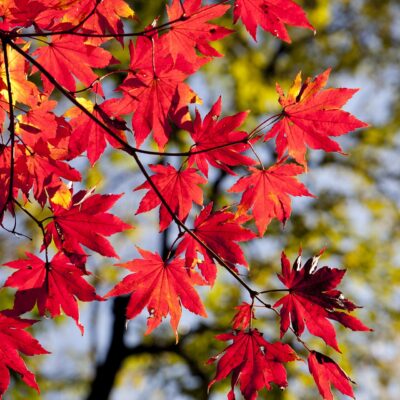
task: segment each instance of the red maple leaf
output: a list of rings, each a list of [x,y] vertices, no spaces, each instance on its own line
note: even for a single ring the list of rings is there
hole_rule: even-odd
[[[229,400],[235,400],[234,387],[236,384],[240,384],[240,390],[246,400],[256,400],[258,391],[265,387],[270,391],[272,382],[281,388],[285,388],[287,384],[286,371],[282,363],[296,360],[297,356],[293,349],[288,345],[279,342],[272,344],[266,341],[257,329],[251,329],[247,331],[240,331],[235,334],[234,333],[217,335],[216,339],[225,341],[233,339],[233,343],[224,350],[221,358],[221,354],[211,358],[208,363],[218,361],[216,376],[209,384],[209,388],[216,382],[226,378],[232,372],[231,389],[227,396]]]
[[[207,58],[201,58],[195,63],[189,63],[183,57],[179,57],[174,61],[166,46],[162,46],[158,37],[154,34],[151,38],[145,37],[139,37],[135,46],[132,41],[129,46],[131,59],[130,64],[130,73],[119,88],[123,93],[122,99],[116,99],[109,103],[106,111],[115,116],[125,115],[133,112],[132,123],[137,146],[140,146],[151,132],[159,148],[163,148],[168,141],[169,135],[172,131],[171,121],[178,125],[190,119],[187,104],[197,102],[197,96],[184,81],[190,75],[206,62]]]
[[[55,35],[47,46],[39,47],[32,55],[37,56],[37,60],[60,84],[70,91],[75,91],[76,86],[74,77],[88,86],[92,84],[98,77],[91,68],[103,68],[110,64],[114,60],[111,53],[97,46],[90,45],[85,43],[84,38],[76,37],[72,41],[70,35]],[[47,79],[44,77],[47,86],[48,84]]]
[[[303,9],[293,1],[289,0],[235,0],[234,9],[234,22],[241,18],[247,30],[256,41],[257,26],[261,26],[264,30],[269,32],[283,41],[290,43],[291,40],[284,24],[315,30],[309,22]]]
[[[104,256],[119,258],[110,243],[105,237],[131,228],[131,226],[125,223],[115,216],[105,212],[123,195],[109,195],[91,194],[90,192],[80,191],[73,196],[69,206],[65,208],[54,204],[52,206],[53,215],[52,220],[46,227],[46,244],[48,245],[53,237],[56,247],[68,253],[81,255],[85,254],[81,246],[81,244]]]
[[[73,156],[78,155],[87,150],[87,156],[92,166],[97,161],[106,148],[106,140],[115,147],[121,147],[121,145],[97,123],[78,108],[74,107],[67,111],[65,115],[71,118],[70,123],[73,129],[69,145],[69,149]],[[107,118],[107,114],[102,109],[102,105],[97,105],[80,97],[79,101],[94,117],[104,124],[108,126],[111,131],[117,136],[125,140],[125,136],[123,131],[114,128],[111,124],[123,126],[124,122],[120,120],[114,120]]]
[[[122,34],[124,32],[123,27],[123,23],[120,18],[134,18],[135,13],[130,7],[124,0],[103,0],[98,5],[95,15],[98,19],[99,31],[102,33],[107,30],[112,33],[118,34]],[[123,37],[118,39],[122,41]],[[88,23],[91,21],[89,19]]]
[[[216,212],[212,213],[212,202],[205,207],[195,219],[192,231],[196,236],[212,250],[216,253],[234,270],[236,263],[247,267],[247,263],[242,250],[236,242],[249,240],[255,237],[255,233],[241,226],[248,218],[240,217],[236,219],[234,214],[223,209]],[[212,285],[214,283],[217,273],[217,269],[213,259],[214,256],[206,249],[197,240],[187,233],[185,233],[177,248],[177,255],[185,251],[186,268],[192,268],[197,266],[208,283]],[[199,254],[204,258],[199,260]]]
[[[202,206],[203,200],[203,193],[201,188],[197,185],[207,183],[206,179],[198,174],[197,170],[193,168],[182,169],[176,170],[172,165],[151,165],[150,167],[155,174],[151,179],[171,209],[180,220],[184,221],[188,215],[192,207],[192,201]],[[152,188],[148,181],[146,181],[134,190],[148,189],[148,191],[141,201],[136,214],[146,212],[160,205],[160,231],[165,230],[172,221],[172,217],[165,207],[162,203],[160,198]]]
[[[333,88],[323,90],[329,77],[330,69],[328,69],[313,80],[309,78],[302,84],[301,73],[298,74],[286,97],[281,88],[277,83],[277,91],[279,95],[279,101],[283,108],[282,117],[272,128],[265,137],[265,141],[276,136],[276,146],[278,155],[281,159],[286,151],[299,163],[306,167],[307,163],[305,158],[307,146],[314,149],[321,149],[328,152],[342,152],[338,143],[330,139],[330,136],[340,136],[359,128],[368,126],[349,113],[340,109],[359,89]]]
[[[0,313],[0,398],[1,400],[10,382],[10,370],[18,373],[24,383],[40,392],[34,376],[27,368],[19,353],[22,353],[29,356],[44,354],[49,354],[28,332],[23,330],[32,325],[35,321],[17,318],[13,318]]]
[[[0,188],[1,186],[0,195],[0,221],[3,217],[4,211],[8,208],[13,214],[13,208],[14,206],[9,196],[10,184],[10,171],[12,148],[11,146],[0,145]],[[27,195],[32,185],[32,183],[27,168],[25,153],[25,148],[18,145],[14,147],[13,156],[14,160],[13,193],[14,198],[18,198],[18,191],[20,190]]]
[[[318,261],[322,251],[317,255],[311,258],[301,267],[301,255],[298,256],[291,269],[290,262],[283,252],[281,257],[282,269],[282,274],[278,276],[281,282],[289,289],[289,293],[273,304],[275,308],[282,306],[280,311],[281,321],[280,328],[282,337],[288,329],[291,324],[295,334],[299,336],[303,333],[306,325],[311,334],[320,337],[330,346],[339,352],[335,330],[329,319],[336,320],[346,327],[358,331],[370,331],[371,329],[367,327],[356,318],[346,313],[346,310],[350,312],[357,308],[355,304],[345,298],[340,291],[335,289],[341,281],[346,271],[342,269],[324,267],[317,269]]]
[[[45,10],[46,6],[43,1],[39,0],[15,0],[11,1],[5,1],[5,6],[7,10],[5,13],[13,26],[20,26],[27,27],[33,24],[39,14]]]
[[[278,218],[281,222],[285,223],[290,216],[291,212],[291,200],[289,195],[296,196],[313,196],[302,183],[297,180],[295,176],[304,172],[303,167],[293,164],[284,164],[284,160],[266,169],[249,168],[251,174],[241,178],[228,190],[231,192],[244,192],[239,207],[245,210],[252,209],[253,216],[260,235],[263,235],[268,225],[273,218]]]
[[[81,181],[81,174],[64,161],[69,160],[70,156],[68,149],[71,131],[69,126],[64,119],[60,117],[55,117],[51,112],[43,112],[35,109],[29,119],[22,119],[23,123],[19,124],[20,137],[22,138],[23,143],[20,147],[26,167],[24,168],[27,172],[31,182],[30,186],[33,186],[33,192],[34,196],[43,207],[47,200],[51,195],[55,188],[60,187],[62,177],[70,181]],[[41,115],[47,118],[48,129],[35,122]],[[24,193],[28,196],[28,192]]]
[[[137,248],[143,259],[135,259],[126,263],[118,265],[131,270],[134,273],[127,276],[110,291],[105,297],[132,294],[126,312],[127,319],[131,319],[136,317],[146,305],[149,313],[146,335],[151,332],[161,323],[163,318],[170,314],[170,324],[178,340],[177,329],[182,312],[181,306],[196,314],[206,317],[206,312],[199,296],[194,288],[190,275],[184,264],[184,260],[176,258],[170,261],[165,261],[157,254]]]
[[[221,96],[205,117],[203,123],[198,111],[196,109],[196,117],[193,124],[191,135],[195,143],[192,147],[191,151],[195,152],[202,151],[202,153],[191,155],[188,160],[189,166],[195,163],[202,173],[208,177],[208,163],[216,168],[222,169],[226,172],[234,175],[234,172],[228,167],[239,165],[252,165],[256,162],[249,157],[240,154],[248,149],[249,145],[245,143],[248,133],[234,130],[241,125],[247,116],[248,112],[242,112],[235,115],[226,117],[218,120],[221,113]],[[229,145],[235,142],[241,142],[235,144]],[[212,148],[217,148],[214,150],[207,150]]]
[[[77,325],[83,334],[84,327],[79,323],[79,313],[77,299],[84,301],[103,300],[95,293],[95,289],[83,279],[84,272],[71,263],[70,261],[63,253],[58,252],[48,264],[44,261],[31,253],[26,253],[27,259],[20,259],[6,263],[5,265],[16,270],[7,280],[4,286],[18,289],[15,298],[12,314],[19,315],[31,310],[37,304],[40,315],[45,315],[47,310],[52,317],[60,315],[62,309],[64,313],[74,319]]]
[[[248,302],[244,302],[240,305],[234,308],[238,310],[234,317],[232,321],[232,325],[233,329],[238,330],[244,330],[250,327],[250,326],[252,319],[255,319],[253,307],[252,305],[247,303]]]
[[[87,3],[78,0],[75,5],[69,7],[69,12],[64,12],[63,19],[64,24],[68,21],[74,26],[78,25],[90,13],[92,14],[90,18],[86,20],[82,27],[83,31],[87,31],[89,33],[96,33],[103,34],[108,31],[113,34],[119,35],[124,33],[122,18],[134,18],[135,14],[134,12],[124,0],[103,0],[99,2],[95,0],[91,0]],[[96,45],[100,44],[106,40],[110,40],[110,38],[104,38],[88,37],[85,43]],[[123,36],[116,36],[116,39],[123,43]],[[83,11],[81,7],[86,8]],[[95,9],[94,13],[91,12]]]
[[[177,21],[171,27],[167,34],[162,36],[162,40],[166,42],[174,61],[176,60],[179,54],[189,61],[193,61],[197,58],[196,49],[206,56],[222,56],[214,48],[210,46],[209,42],[219,40],[233,32],[232,30],[207,22],[209,21],[218,18],[225,14],[230,7],[229,5],[217,4],[205,6],[201,6],[202,0],[186,0],[183,5],[184,9],[184,14],[180,0],[173,0],[171,6],[167,6],[167,12],[170,21]]]
[[[66,1],[52,0],[8,0],[15,3],[10,9],[11,14],[10,18],[13,24],[27,26],[34,24],[37,31],[48,30],[57,31],[61,31],[73,28],[76,26],[92,12],[97,0],[70,0]]]
[[[350,383],[354,383],[344,371],[330,358],[316,351],[311,351],[308,358],[308,363],[309,369],[317,385],[319,392],[324,400],[334,400],[331,390],[331,384],[342,393],[350,397],[355,398],[352,387]]]

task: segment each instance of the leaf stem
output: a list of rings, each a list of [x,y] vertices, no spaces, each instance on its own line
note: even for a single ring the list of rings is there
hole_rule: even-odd
[[[37,218],[28,210],[21,204],[15,199],[13,197],[13,202],[26,214],[30,217],[29,218],[33,220],[40,229],[42,233],[43,237],[43,242],[45,245],[45,238],[46,234],[45,229],[43,224],[43,220],[40,220]],[[45,252],[46,266],[49,263],[48,250],[47,246],[45,246]]]

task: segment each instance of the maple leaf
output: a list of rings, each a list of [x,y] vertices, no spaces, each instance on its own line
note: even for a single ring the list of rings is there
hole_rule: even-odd
[[[139,37],[135,46],[132,41],[129,46],[131,59],[130,66],[131,71],[118,89],[124,93],[122,99],[116,99],[108,104],[106,111],[115,116],[126,115],[133,111],[132,124],[137,146],[141,145],[151,131],[160,150],[165,146],[172,130],[171,121],[179,126],[190,119],[187,105],[198,101],[197,96],[184,81],[186,77],[196,71],[207,59],[194,63],[190,63],[179,57],[175,62],[167,50],[160,45],[160,41],[155,35],[151,39],[144,37]]]
[[[176,170],[172,165],[150,165],[151,170],[155,173],[151,178],[153,182],[171,209],[180,220],[184,221],[188,215],[192,207],[192,201],[202,206],[203,200],[203,193],[201,189],[198,185],[206,183],[208,181],[198,174],[197,170],[193,168],[182,169]],[[135,188],[135,191],[145,189],[149,190],[140,202],[139,207],[136,214],[146,212],[160,205],[160,231],[166,230],[173,218],[162,203],[160,198],[152,188],[148,181]]]
[[[26,155],[26,161],[28,173],[33,177],[34,195],[41,206],[44,206],[49,192],[48,188],[60,186],[60,176],[71,181],[81,181],[81,174],[67,164],[57,160],[52,159],[49,151],[48,144],[40,137],[34,148],[34,153]]]
[[[282,337],[289,328],[290,322],[296,335],[300,336],[304,331],[306,325],[311,334],[320,337],[330,346],[339,351],[334,327],[328,319],[336,320],[346,327],[358,331],[370,331],[371,329],[367,327],[356,318],[342,311],[353,311],[358,307],[343,296],[341,292],[335,289],[341,281],[346,271],[342,269],[324,267],[317,269],[318,261],[323,251],[307,261],[302,268],[301,261],[301,253],[290,268],[290,262],[283,252],[281,258],[282,274],[278,275],[281,282],[289,289],[289,293],[276,302],[273,307],[282,307],[280,311],[281,321],[280,328]]]
[[[50,30],[56,32],[75,28],[79,24],[92,12],[96,3],[96,0],[70,0],[66,1],[62,0],[38,0],[34,1],[30,0],[16,0],[19,4],[17,9],[13,10],[16,15],[20,14],[22,10],[26,13],[26,8],[35,7],[31,14],[36,14],[33,21],[32,21],[39,32],[42,30]]]
[[[8,3],[9,19],[12,24],[18,26],[28,27],[34,23],[38,17],[40,13],[46,10],[46,5],[43,1],[39,0],[15,0],[7,1],[4,2]]]
[[[27,62],[24,57],[15,50],[7,46],[8,66],[10,76],[13,104],[19,102],[28,105],[34,104],[38,97],[39,92],[35,84],[27,80],[26,76],[29,71]],[[4,54],[3,50],[0,54],[0,101],[0,108],[2,108],[8,112],[9,108],[8,104],[9,102],[9,98],[6,71],[6,66],[4,58]],[[22,48],[24,51],[28,51],[29,43]]]
[[[240,383],[240,390],[246,400],[256,400],[258,391],[265,387],[270,391],[272,382],[282,388],[287,387],[286,371],[282,363],[296,360],[297,356],[293,349],[288,345],[279,342],[272,344],[266,341],[257,329],[251,329],[247,331],[240,331],[235,334],[234,333],[217,335],[216,339],[224,341],[233,340],[233,343],[217,356],[211,358],[207,363],[218,362],[216,375],[209,385],[209,389],[216,382],[225,378],[232,372],[231,389],[227,396],[229,400],[235,400],[234,386]]]
[[[239,207],[243,210],[247,210],[252,209],[253,216],[260,235],[261,237],[265,232],[268,225],[273,218],[277,218],[281,222],[285,223],[290,216],[291,212],[291,200],[289,195],[296,196],[313,196],[302,183],[297,180],[295,176],[304,172],[303,167],[293,164],[284,164],[284,159],[267,169],[260,169],[249,167],[250,175],[242,177],[229,189],[229,192],[244,192]]]
[[[252,319],[255,319],[253,307],[252,305],[247,303],[248,302],[244,302],[240,305],[235,307],[238,311],[235,315],[232,321],[232,325],[233,329],[238,330],[244,330],[250,327],[250,326]]]
[[[308,363],[309,369],[317,385],[319,392],[324,400],[333,400],[333,397],[330,386],[332,385],[342,393],[350,397],[355,398],[352,387],[350,383],[354,383],[340,367],[330,358],[316,351],[311,351],[308,358]]]
[[[235,173],[228,167],[239,165],[252,165],[256,162],[249,157],[239,154],[248,149],[249,145],[245,142],[248,135],[246,132],[233,130],[243,123],[248,114],[247,112],[243,112],[218,120],[221,113],[221,96],[213,106],[202,123],[200,113],[196,110],[196,115],[191,132],[191,136],[195,143],[190,150],[194,152],[202,151],[202,153],[190,155],[188,161],[189,167],[195,163],[201,172],[208,177],[208,163],[217,168],[222,169],[226,172],[235,175]],[[228,144],[239,141],[242,142],[231,145]],[[208,150],[206,149],[217,148],[214,150]]]
[[[95,0],[89,0],[86,5],[82,0],[78,0],[74,6],[69,8],[69,12],[63,14],[62,22],[69,22],[73,26],[78,25],[89,13],[93,14],[83,23],[83,31],[88,31],[89,34],[96,33],[103,34],[108,31],[112,34],[119,35],[124,33],[122,18],[128,18],[132,19],[136,16],[134,12],[124,0],[102,0],[100,3]],[[93,45],[97,45],[112,38],[101,38],[89,37],[85,42]],[[123,43],[123,36],[116,36],[116,39]],[[87,10],[81,10],[83,6]],[[91,12],[95,9],[94,13]]]
[[[127,319],[131,319],[137,316],[147,304],[149,315],[147,322],[147,329],[146,334],[148,334],[158,327],[164,317],[170,314],[170,324],[178,341],[178,335],[177,330],[182,311],[182,306],[194,313],[206,317],[206,312],[199,296],[194,288],[191,278],[184,264],[184,260],[176,258],[170,261],[165,261],[157,254],[137,248],[143,259],[135,259],[119,266],[129,269],[133,274],[128,275],[109,292],[105,297],[131,294],[130,300],[126,312]]]
[[[57,81],[61,85],[70,91],[76,91],[76,85],[74,77],[88,86],[92,84],[98,77],[91,68],[103,68],[110,64],[114,60],[111,54],[100,47],[84,43],[84,38],[76,37],[72,41],[70,35],[54,35],[51,42],[47,43],[47,46],[39,47],[32,55],[37,56],[37,60]],[[49,85],[45,77],[43,77],[47,86]],[[99,94],[102,94],[100,88],[98,87]]]
[[[17,170],[20,175],[25,177],[25,185],[18,184],[18,186],[28,198],[30,189],[33,187],[33,194],[38,203],[43,207],[47,200],[65,185],[60,178],[64,178],[70,181],[81,181],[81,174],[63,161],[72,159],[68,148],[71,134],[71,128],[63,117],[57,117],[51,110],[55,107],[57,103],[43,98],[41,103],[40,101],[24,115],[18,115],[18,124],[15,128],[15,132],[23,144],[18,146],[17,157],[19,164]]]
[[[124,37],[118,36],[124,33],[123,26],[121,18],[134,18],[136,13],[122,0],[70,0],[66,1],[52,0],[15,0],[17,6],[11,8],[11,22],[14,24],[28,26],[34,22],[35,27],[44,30],[60,31],[73,30],[83,32],[88,33],[88,37],[84,39],[86,44],[99,45],[106,41],[113,37],[90,37],[91,34],[105,34],[107,31],[116,35],[116,39],[122,42]]]
[[[109,195],[91,194],[90,192],[80,191],[74,195],[68,208],[52,204],[53,215],[52,220],[46,227],[46,246],[53,239],[58,249],[65,250],[69,253],[76,254],[84,254],[81,244],[104,256],[119,258],[110,243],[105,237],[131,228],[131,226],[125,223],[115,216],[107,212],[122,195]]]
[[[229,29],[207,22],[220,17],[225,14],[231,5],[216,4],[201,7],[201,0],[186,0],[183,5],[184,9],[184,15],[180,0],[173,0],[171,6],[167,6],[167,10],[169,21],[175,21],[167,34],[162,36],[162,40],[166,42],[174,61],[181,55],[189,61],[197,59],[196,49],[206,56],[222,56],[214,48],[210,46],[209,42],[218,40],[234,32]]]
[[[284,24],[315,30],[309,22],[303,9],[293,1],[289,0],[235,0],[234,9],[234,23],[241,18],[247,30],[256,41],[257,26],[261,26],[264,30],[269,32],[278,38],[290,44],[291,40]]]
[[[0,195],[0,221],[3,217],[4,211],[8,208],[11,213],[13,213],[13,204],[10,200],[9,196],[10,184],[10,175],[11,155],[12,153],[11,146],[0,145],[0,188],[1,186]],[[31,181],[27,169],[25,155],[25,149],[20,148],[23,146],[15,146],[14,151],[14,165],[13,188],[13,193],[14,198],[18,198],[18,191],[20,190],[24,193],[28,193],[31,187]]]
[[[25,116],[21,118],[17,131],[22,139],[24,144],[21,149],[26,164],[26,168],[24,168],[30,177],[34,196],[42,207],[43,207],[49,197],[59,188],[62,183],[60,177],[64,178],[70,181],[81,181],[81,174],[63,161],[70,158],[68,147],[71,132],[69,126],[63,118],[57,117],[52,113],[45,109],[33,109]],[[43,123],[42,117],[46,118]]]
[[[327,82],[331,69],[327,70],[312,80],[308,78],[302,85],[301,73],[298,74],[286,97],[281,88],[277,83],[277,91],[279,95],[279,101],[283,108],[282,117],[269,131],[264,140],[268,140],[276,136],[276,146],[279,159],[286,152],[299,163],[306,167],[307,163],[305,158],[307,146],[313,149],[321,149],[328,152],[341,152],[341,148],[338,143],[330,139],[330,136],[340,136],[359,128],[368,126],[349,113],[340,109],[359,90],[357,89],[337,88],[323,89]]]
[[[234,214],[223,209],[213,213],[212,212],[213,203],[209,203],[199,214],[194,221],[194,227],[192,231],[198,238],[225,261],[230,268],[235,269],[236,264],[246,266],[248,265],[240,246],[235,242],[248,241],[256,236],[253,232],[240,226],[248,219],[242,217],[236,218]],[[177,247],[177,255],[185,251],[186,268],[192,268],[197,266],[208,283],[213,286],[217,273],[217,269],[213,259],[214,256],[197,240],[187,233],[182,236],[181,241]],[[198,252],[203,258],[202,260],[198,258]]]
[[[0,399],[2,399],[3,395],[10,383],[10,369],[20,375],[24,383],[33,388],[39,392],[38,386],[36,382],[34,374],[29,371],[19,353],[22,353],[29,356],[44,354],[49,354],[28,332],[23,330],[37,321],[9,317],[0,312],[0,340],[1,344],[0,349]]]
[[[103,0],[96,9],[96,16],[98,17],[100,29],[102,33],[106,30],[114,34],[121,34],[124,32],[123,28],[123,24],[120,18],[127,18],[132,19],[135,17],[135,13],[131,8],[125,1],[121,0]],[[118,39],[122,41],[123,37]]]
[[[69,145],[69,149],[72,154],[75,155],[81,154],[82,152],[87,151],[87,156],[92,166],[97,161],[106,148],[106,140],[115,147],[121,147],[121,145],[97,123],[86,115],[83,111],[76,107],[74,107],[65,113],[65,116],[71,118],[70,123],[73,128]],[[125,140],[124,132],[116,129],[111,126],[110,127],[108,122],[113,122],[112,119],[108,120],[106,114],[99,105],[94,104],[90,101],[83,98],[76,99],[98,120],[109,126],[109,129],[113,131],[115,135],[124,139]]]
[[[19,315],[29,311],[37,304],[40,315],[45,315],[47,310],[52,317],[60,315],[62,309],[64,313],[74,319],[77,325],[83,334],[84,328],[79,322],[79,314],[77,300],[86,301],[103,300],[95,293],[95,289],[83,279],[84,272],[71,263],[70,261],[63,253],[58,252],[48,264],[36,256],[30,253],[26,253],[27,259],[20,259],[6,263],[5,265],[16,270],[7,280],[3,286],[17,288],[12,314]]]

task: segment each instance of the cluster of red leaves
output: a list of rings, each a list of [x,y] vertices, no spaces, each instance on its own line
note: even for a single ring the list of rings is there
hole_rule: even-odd
[[[287,289],[289,293],[278,300],[274,305],[281,319],[281,338],[290,329],[302,344],[301,338],[306,325],[310,334],[320,337],[329,345],[339,352],[335,330],[328,317],[355,331],[371,331],[361,321],[347,313],[355,310],[357,306],[343,296],[342,292],[336,289],[346,271],[341,269],[325,267],[316,269],[321,253],[311,258],[302,267],[300,254],[291,267],[288,259],[283,252],[281,258],[282,272],[278,277]],[[232,373],[232,389],[228,396],[229,400],[235,398],[233,388],[235,384],[240,384],[240,391],[246,399],[255,399],[259,390],[265,387],[269,390],[272,382],[283,389],[287,386],[286,373],[282,363],[290,361],[301,360],[289,345],[278,342],[272,345],[265,340],[257,329],[252,328],[252,322],[255,318],[253,304],[244,303],[237,307],[238,311],[232,322],[234,333],[216,336],[221,340],[233,340],[233,344],[226,348],[222,357],[217,356],[210,359],[209,362],[218,361],[217,373],[210,386]],[[351,380],[331,358],[314,350],[310,350],[307,345],[309,369],[323,398],[333,400],[330,384],[344,394],[354,398],[353,390],[350,384]]]
[[[222,99],[218,99],[203,119],[197,109],[192,120],[188,106],[200,100],[186,80],[215,57],[221,57],[211,43],[235,32],[211,21],[223,16],[230,8],[226,0],[205,6],[201,0],[172,1],[166,8],[167,22],[161,24],[156,20],[142,32],[125,35],[121,18],[135,19],[134,11],[122,0],[5,0],[0,5],[0,127],[3,139],[0,148],[0,220],[8,211],[13,217],[18,209],[34,221],[43,235],[42,258],[28,252],[26,258],[4,264],[15,271],[3,285],[16,289],[13,308],[0,312],[0,335],[3,344],[0,363],[0,400],[9,385],[9,369],[18,373],[26,384],[38,390],[33,374],[28,371],[19,354],[32,355],[47,353],[24,329],[34,322],[20,317],[36,307],[40,315],[58,316],[62,312],[74,319],[80,330],[78,301],[104,300],[86,280],[90,273],[87,269],[88,249],[106,257],[119,258],[107,237],[132,228],[108,211],[122,195],[95,195],[92,190],[73,191],[72,183],[82,181],[81,174],[70,162],[85,153],[91,167],[98,161],[108,145],[132,155],[146,180],[134,190],[145,190],[136,215],[159,207],[159,231],[164,231],[174,221],[180,232],[165,260],[156,253],[138,249],[142,257],[119,265],[132,271],[104,297],[130,294],[126,315],[131,320],[146,307],[149,314],[146,333],[151,333],[169,314],[171,326],[178,341],[178,327],[183,307],[206,318],[206,311],[196,290],[195,285],[213,285],[217,277],[217,264],[225,267],[249,292],[253,302],[241,304],[233,321],[234,333],[221,335],[217,339],[233,341],[219,361],[216,376],[210,385],[232,373],[232,388],[227,397],[234,400],[234,387],[237,383],[246,399],[254,399],[260,389],[275,384],[283,388],[287,386],[284,363],[300,359],[290,346],[281,342],[269,343],[253,325],[255,300],[260,301],[259,294],[246,285],[238,273],[238,266],[249,267],[240,244],[257,236],[246,224],[254,223],[261,237],[274,217],[284,224],[291,214],[291,196],[313,196],[296,177],[306,171],[306,147],[328,151],[341,151],[339,145],[330,139],[366,125],[340,108],[356,91],[351,89],[324,89],[330,70],[302,84],[299,74],[286,97],[277,85],[282,112],[264,140],[276,137],[277,162],[265,169],[257,153],[255,159],[248,154],[263,136],[239,130],[249,113],[243,112],[221,118]],[[299,259],[292,271],[283,255],[281,281],[290,292],[274,305],[281,318],[281,337],[290,328],[299,339],[305,328],[338,351],[332,319],[354,330],[369,330],[349,313],[357,307],[335,290],[345,271],[325,267],[315,272],[316,260],[312,259],[301,269]],[[301,7],[290,0],[234,0],[233,21],[241,20],[255,40],[258,26],[284,41],[291,42],[285,25],[313,29]],[[203,207],[203,187],[208,181],[210,167],[236,176],[240,166],[247,171],[228,191],[242,194],[239,206],[213,210],[213,203],[206,204],[194,218],[192,228],[185,221],[194,214],[193,203]],[[323,398],[331,399],[330,384],[352,397],[349,379],[331,358],[310,350],[309,366]],[[194,143],[187,152],[173,154],[185,158],[180,165],[164,164],[144,165],[139,156],[146,141],[154,139],[161,157],[176,128],[184,130]],[[129,42],[130,65],[120,71],[127,74],[116,90],[119,95],[105,100],[101,80],[109,75],[98,71],[120,63],[103,44],[114,38],[124,45],[124,36],[138,36]],[[64,114],[57,112],[56,91],[74,104]],[[30,203],[46,210],[48,216],[39,220]],[[8,134],[4,131],[5,121],[9,121]],[[91,97],[76,97],[86,91]],[[129,144],[134,138],[137,148]]]

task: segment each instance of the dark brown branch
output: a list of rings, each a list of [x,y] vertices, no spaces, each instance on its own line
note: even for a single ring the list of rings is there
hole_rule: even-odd
[[[10,144],[10,178],[8,191],[7,198],[4,205],[2,210],[0,212],[0,217],[5,211],[9,203],[12,202],[13,196],[14,174],[14,163],[15,141],[15,128],[13,100],[12,86],[9,68],[9,62],[7,48],[7,41],[3,38],[1,38],[2,45],[4,56],[4,60],[6,76],[7,88],[9,107],[9,122]]]
[[[105,360],[98,366],[95,372],[95,377],[91,385],[90,392],[85,400],[108,400],[110,396],[117,374],[126,358],[141,354],[147,354],[174,353],[184,360],[194,376],[198,377],[202,383],[202,387],[206,388],[208,377],[198,366],[196,362],[184,349],[184,345],[187,340],[197,334],[210,330],[209,326],[201,323],[197,328],[181,338],[181,340],[176,346],[175,339],[161,344],[154,343],[150,344],[142,344],[132,347],[125,346],[124,337],[126,330],[126,322],[125,311],[129,297],[121,297],[114,299],[113,308],[114,319],[111,340]]]
[[[128,297],[119,297],[114,300],[113,307],[114,320],[112,330],[112,336],[108,351],[106,358],[102,364],[98,366],[95,372],[95,377],[91,386],[91,390],[86,399],[87,400],[107,400],[109,397],[115,382],[116,376],[121,367],[123,362],[126,357],[127,349],[124,343],[124,336],[126,329],[126,324],[125,311],[128,301]]]

